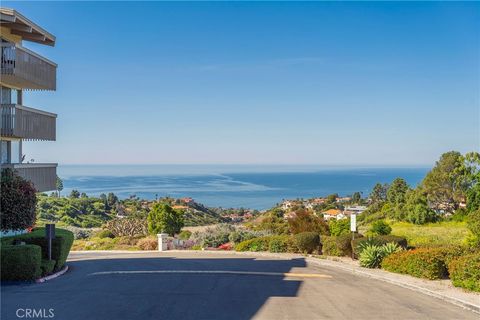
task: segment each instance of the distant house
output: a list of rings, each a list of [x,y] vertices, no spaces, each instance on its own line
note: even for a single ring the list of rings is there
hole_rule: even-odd
[[[325,220],[329,220],[333,218],[337,219],[338,220],[342,219],[346,217],[344,213],[341,210],[337,209],[330,209],[321,213],[323,214]]]
[[[336,199],[336,202],[339,203],[343,202],[347,202],[351,201],[351,197],[340,197]]]
[[[190,197],[187,197],[183,198],[180,200],[186,204],[192,204],[194,203],[194,199]]]
[[[288,200],[287,200],[283,202],[282,205],[282,209],[284,210],[288,210],[292,208],[293,206],[293,202]]]

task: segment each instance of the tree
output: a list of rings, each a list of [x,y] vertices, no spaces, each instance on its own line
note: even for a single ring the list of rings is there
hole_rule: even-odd
[[[435,208],[442,209],[452,213],[459,208],[459,203],[465,198],[466,191],[468,190],[471,176],[471,172],[469,172],[469,168],[465,163],[465,159],[460,152],[451,151],[444,153],[436,163],[435,167],[428,173],[422,182],[421,186],[427,197],[428,202]]]
[[[118,202],[118,198],[114,193],[110,192],[107,197],[107,204],[109,208],[113,208]]]
[[[384,202],[387,198],[387,194],[388,186],[387,184],[383,184],[377,183],[374,187],[370,195],[370,197],[372,204],[378,204]]]
[[[336,194],[331,194],[327,196],[325,201],[327,204],[331,204],[336,202],[337,198],[339,197],[338,194],[334,193]]]
[[[329,228],[330,232],[330,235],[335,236],[339,236],[343,235],[350,234],[350,219],[342,219],[338,220],[334,219],[331,219],[328,223]]]
[[[388,189],[387,194],[387,201],[388,201],[393,204],[403,204],[405,201],[405,197],[406,193],[409,189],[409,187],[405,180],[401,178],[396,178],[391,184]]]
[[[59,198],[60,196],[60,194],[63,189],[64,188],[62,179],[57,175],[56,178],[56,188],[58,195]]]
[[[171,236],[173,236],[181,231],[181,229],[184,225],[183,213],[175,210],[169,205],[165,203],[155,203],[147,217],[147,221],[149,233],[154,234],[163,233],[163,232],[167,233]]]
[[[361,193],[359,192],[355,192],[354,194],[353,192],[352,199],[352,203],[357,204],[361,201]]]
[[[324,219],[316,216],[303,209],[301,209],[296,211],[292,218],[287,219],[290,231],[293,234],[297,234],[303,232],[316,232],[325,235],[329,235],[329,229],[328,225],[324,220]]]
[[[69,197],[72,198],[79,198],[80,196],[80,194],[78,190],[73,189],[71,192]]]
[[[422,190],[417,188],[418,189],[408,191],[406,195],[406,203],[404,207],[406,218],[406,220],[412,223],[417,224],[422,224],[436,221],[437,217],[436,213],[430,208],[427,201],[427,197]]]
[[[0,211],[1,229],[2,231],[13,230],[22,230],[33,226],[36,219],[36,191],[32,184],[28,181],[19,176],[13,171],[9,169],[4,169],[1,173],[1,184],[0,188],[1,192],[0,203]]]
[[[84,192],[82,192],[80,196],[82,198],[88,198],[87,194]]]
[[[406,194],[409,189],[409,187],[405,180],[401,178],[396,178],[391,184],[388,189],[387,194],[387,200],[391,205],[393,209],[391,213],[387,215],[391,218],[395,218],[400,220],[404,220],[403,210],[402,210],[405,203],[405,198]]]

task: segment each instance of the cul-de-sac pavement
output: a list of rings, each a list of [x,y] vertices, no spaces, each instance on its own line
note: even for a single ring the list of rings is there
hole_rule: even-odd
[[[2,286],[1,319],[27,318],[24,310],[45,310],[44,317],[52,316],[56,319],[241,319],[465,319],[479,319],[479,315],[430,296],[384,282],[355,275],[339,269],[308,264],[304,258],[279,258],[200,252],[171,252],[167,253],[149,252],[71,252],[68,263],[70,270],[63,275],[44,283],[18,284],[13,283]]]

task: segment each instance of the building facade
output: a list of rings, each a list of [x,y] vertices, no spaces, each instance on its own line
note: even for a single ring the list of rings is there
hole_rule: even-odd
[[[51,46],[55,46],[55,37],[13,9],[0,8],[1,66],[0,88],[1,92],[0,100],[1,104],[0,151],[0,164],[2,169],[7,168],[15,170],[19,175],[32,182],[37,191],[42,192],[56,189],[56,163],[36,163],[31,155],[25,156],[22,149],[22,143],[29,140],[46,141],[56,141],[56,114],[23,105],[24,94],[31,94],[27,91],[42,90],[56,90],[56,80],[57,64],[22,46],[25,41],[33,42]]]

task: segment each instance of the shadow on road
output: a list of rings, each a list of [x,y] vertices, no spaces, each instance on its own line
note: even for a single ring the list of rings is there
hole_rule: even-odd
[[[286,279],[282,276],[271,276],[236,274],[183,274],[171,273],[167,274],[149,273],[91,275],[98,272],[121,271],[192,270],[215,271],[219,270],[232,271],[283,273],[291,272],[293,268],[301,268],[306,266],[304,259],[282,260],[257,260],[253,258],[191,258],[151,257],[145,258],[134,257],[122,259],[117,258],[73,261],[69,263],[70,271],[62,277],[43,284],[16,285],[2,286],[1,319],[17,319],[15,313],[18,308],[48,309],[53,308],[55,313],[55,319],[248,319],[254,316],[270,297],[295,297],[302,281],[295,279]]]

